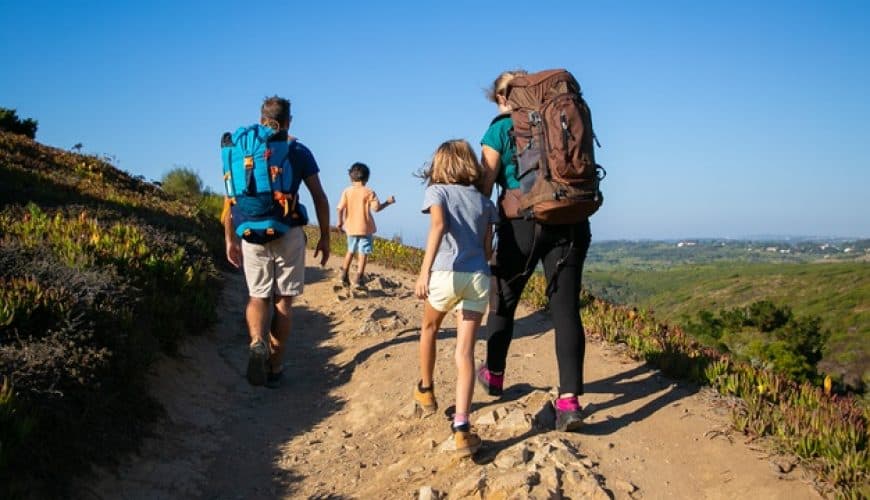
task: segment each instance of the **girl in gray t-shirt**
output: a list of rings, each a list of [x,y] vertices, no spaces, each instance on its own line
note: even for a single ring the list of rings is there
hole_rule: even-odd
[[[456,410],[452,426],[457,455],[473,455],[481,445],[480,437],[470,431],[469,414],[474,385],[473,351],[476,333],[489,300],[490,271],[488,263],[492,249],[492,228],[497,219],[496,207],[476,188],[482,180],[483,171],[470,145],[464,139],[444,142],[436,151],[429,169],[421,174],[428,182],[421,211],[429,214],[431,222],[423,262],[415,288],[417,297],[425,300],[420,341],[420,380],[414,390],[414,400],[423,411],[432,412],[438,408],[434,393],[435,338],[444,317],[452,309],[458,310],[456,357]]]

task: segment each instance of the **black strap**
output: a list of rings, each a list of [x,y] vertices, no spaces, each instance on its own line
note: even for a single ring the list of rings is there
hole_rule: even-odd
[[[508,113],[502,113],[498,115],[491,121],[490,126],[494,124],[503,119],[510,118],[512,114]]]
[[[574,244],[576,239],[576,225],[572,225],[570,231],[570,241],[566,251],[563,251],[562,255],[557,262],[553,275],[550,279],[545,292],[548,299],[558,290],[557,280],[560,273],[567,263],[568,257],[574,248]]]
[[[535,223],[528,258],[523,271],[505,282],[505,286],[508,286],[513,283],[518,279],[523,278],[528,278],[534,270],[534,265],[537,261],[537,252],[542,230],[542,226],[538,223]]]

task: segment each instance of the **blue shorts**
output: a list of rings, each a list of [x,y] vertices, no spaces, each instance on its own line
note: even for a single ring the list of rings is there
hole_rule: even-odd
[[[349,253],[358,253],[364,255],[370,255],[373,251],[373,239],[371,235],[357,236],[347,235],[347,247]]]

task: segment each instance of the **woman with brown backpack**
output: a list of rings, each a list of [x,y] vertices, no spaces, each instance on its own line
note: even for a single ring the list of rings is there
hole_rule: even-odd
[[[559,378],[559,395],[554,404],[556,412],[556,430],[575,431],[581,426],[582,418],[578,397],[583,394],[583,366],[585,338],[580,316],[580,293],[582,269],[591,238],[588,218],[584,214],[579,222],[563,224],[541,223],[528,212],[521,218],[517,207],[521,194],[513,122],[508,94],[510,83],[533,76],[523,71],[505,71],[497,77],[489,91],[489,98],[497,105],[499,114],[494,118],[482,139],[482,163],[486,175],[482,187],[485,195],[490,195],[495,184],[499,186],[499,211],[502,219],[496,230],[497,247],[492,268],[494,283],[487,325],[489,335],[486,360],[477,370],[477,380],[492,395],[502,395],[508,349],[513,335],[515,311],[527,282],[538,263],[542,263],[554,326]]]

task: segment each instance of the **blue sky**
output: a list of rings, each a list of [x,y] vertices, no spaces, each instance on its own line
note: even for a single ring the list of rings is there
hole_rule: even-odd
[[[220,189],[220,133],[256,121],[262,98],[276,93],[293,100],[293,132],[314,151],[333,208],[347,182],[346,170],[356,160],[372,166],[371,186],[383,197],[394,194],[399,202],[377,216],[381,235],[420,244],[428,221],[418,212],[423,187],[411,174],[422,166],[442,140],[465,137],[476,147],[496,109],[481,92],[502,69],[567,67],[580,80],[602,145],[597,158],[607,169],[604,207],[592,219],[594,239],[638,238],[733,237],[761,234],[870,237],[870,95],[870,2],[513,2],[290,2],[258,3],[255,11],[238,2],[0,2],[0,104],[39,121],[38,141],[65,148],[81,141],[86,152],[114,155],[122,169],[156,179],[174,166],[193,167],[212,188]],[[557,14],[544,22],[532,18],[547,5]]]

